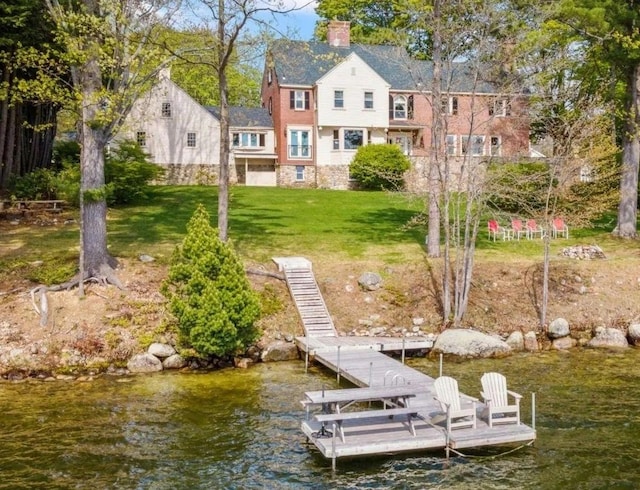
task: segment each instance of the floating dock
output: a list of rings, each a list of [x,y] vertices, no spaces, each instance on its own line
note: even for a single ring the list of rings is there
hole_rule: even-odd
[[[311,264],[302,257],[274,259],[287,279],[290,291],[298,307],[305,332],[304,336],[296,338],[296,342],[307,358],[320,363],[335,372],[339,380],[344,378],[363,390],[333,390],[326,392],[307,392],[301,402],[307,413],[301,425],[302,431],[321,453],[335,464],[336,458],[342,457],[441,449],[457,451],[463,449],[497,445],[531,444],[536,438],[536,429],[522,423],[488,425],[483,417],[485,405],[477,402],[476,428],[446,430],[441,405],[435,400],[434,379],[382,353],[386,351],[401,351],[403,360],[405,351],[432,348],[432,340],[425,337],[393,338],[385,337],[339,337],[334,327],[312,273]],[[332,400],[349,400],[346,406],[359,407],[359,412],[342,413],[331,406]],[[364,403],[382,405],[392,411],[361,409]],[[314,409],[321,410],[322,414],[313,415]]]

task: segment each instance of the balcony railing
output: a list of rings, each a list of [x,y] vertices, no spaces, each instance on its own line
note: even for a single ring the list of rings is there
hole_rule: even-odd
[[[296,159],[310,159],[312,156],[312,145],[288,145],[288,154],[289,158]]]

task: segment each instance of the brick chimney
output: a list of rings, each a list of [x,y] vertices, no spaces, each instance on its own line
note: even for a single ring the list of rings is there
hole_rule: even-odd
[[[330,45],[336,47],[350,47],[350,22],[346,21],[330,20],[328,26],[327,40]]]

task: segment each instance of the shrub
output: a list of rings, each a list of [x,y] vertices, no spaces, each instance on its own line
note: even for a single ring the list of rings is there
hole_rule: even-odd
[[[260,333],[255,324],[260,314],[260,301],[249,285],[242,263],[231,247],[220,240],[216,231],[210,224],[210,217],[203,205],[199,205],[187,225],[187,233],[181,245],[177,247],[172,257],[168,278],[163,284],[162,292],[169,300],[169,309],[177,319],[182,339],[199,354],[221,356],[232,355],[245,350],[252,343],[259,338]]]
[[[11,194],[16,198],[22,200],[48,200],[57,198],[56,179],[56,175],[54,171],[44,168],[40,168],[22,176],[13,178],[10,186]]]
[[[404,174],[410,167],[410,162],[397,145],[391,144],[373,144],[362,146],[358,149],[350,166],[350,176],[358,180],[363,188],[372,190],[391,189],[398,189],[404,187]]]
[[[129,203],[145,196],[145,192],[149,182],[157,178],[162,173],[163,169],[149,161],[149,155],[144,152],[136,142],[130,141],[123,141],[107,155],[105,162],[105,180],[107,187],[107,201],[109,205]]]

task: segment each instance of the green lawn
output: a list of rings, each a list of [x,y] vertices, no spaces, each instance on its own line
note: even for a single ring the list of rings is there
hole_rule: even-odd
[[[329,257],[338,260],[380,259],[389,263],[419,259],[423,256],[425,227],[407,228],[408,221],[424,208],[421,201],[409,201],[402,196],[379,192],[356,192],[304,189],[233,187],[231,191],[229,215],[229,236],[237,250],[245,258],[263,262],[279,255],[302,255],[310,258]],[[172,251],[184,236],[187,222],[198,203],[203,203],[211,214],[214,225],[217,220],[217,188],[200,186],[152,187],[144,203],[108,210],[108,241],[111,252],[114,256],[133,257],[145,252],[167,262]],[[78,229],[76,225],[59,225],[55,227],[8,227],[8,232],[0,235],[0,265],[38,260],[59,261],[75,260],[78,248]],[[537,258],[541,256],[542,245],[540,241],[491,242],[487,238],[484,222],[477,245],[478,259],[513,260],[520,258]],[[616,218],[609,214],[589,229],[569,231],[572,238],[553,240],[552,253],[572,243],[598,244],[606,248],[638,247],[634,242],[616,240],[609,235]]]

